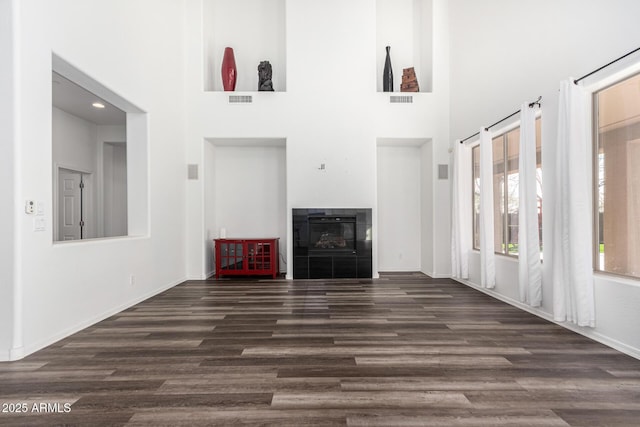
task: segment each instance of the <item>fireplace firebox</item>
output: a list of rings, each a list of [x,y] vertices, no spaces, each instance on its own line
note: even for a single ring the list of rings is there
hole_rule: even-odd
[[[346,278],[372,278],[372,247],[371,234],[372,224],[371,209],[329,209],[309,208],[307,209],[293,209],[293,252],[294,257],[293,274],[295,279]]]
[[[344,252],[352,252],[356,250],[355,239],[356,217],[345,217],[328,216],[324,217],[311,217],[308,219],[309,227],[309,242],[310,244],[309,251],[313,253]]]

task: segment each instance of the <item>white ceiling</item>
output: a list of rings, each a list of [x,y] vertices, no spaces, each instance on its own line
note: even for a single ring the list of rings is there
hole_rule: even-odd
[[[117,108],[83,88],[55,72],[52,72],[52,102],[54,106],[66,112],[98,125],[126,125],[126,116],[125,112]],[[93,102],[99,102],[106,106],[104,109],[99,109],[92,106]]]

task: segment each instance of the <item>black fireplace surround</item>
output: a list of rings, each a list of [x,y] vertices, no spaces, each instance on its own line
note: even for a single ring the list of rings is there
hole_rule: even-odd
[[[372,218],[371,209],[351,209],[297,208],[292,211],[293,221],[293,279],[367,278],[372,278],[372,242],[371,238],[372,224]]]

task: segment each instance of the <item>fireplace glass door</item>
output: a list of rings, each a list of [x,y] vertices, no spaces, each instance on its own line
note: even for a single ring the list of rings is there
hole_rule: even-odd
[[[324,217],[320,218],[309,218],[309,252],[351,252],[355,251],[355,236],[356,220],[352,217]]]

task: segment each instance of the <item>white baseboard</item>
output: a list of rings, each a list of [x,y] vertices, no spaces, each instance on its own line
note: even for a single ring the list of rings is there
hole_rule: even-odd
[[[460,283],[470,287],[501,301],[535,315],[548,321],[610,347],[637,359],[640,359],[640,349],[626,344],[605,336],[590,328],[581,327],[570,323],[556,321],[551,314],[538,308],[530,306],[521,302],[505,296],[490,289],[483,288],[476,284],[464,279],[452,278]]]
[[[52,336],[39,341],[25,347],[21,353],[20,357],[10,360],[18,360],[27,356],[52,344],[99,322],[109,317],[148,299],[167,290],[172,288],[185,281],[185,277],[150,292],[102,313],[84,321],[72,327],[66,329]],[[19,354],[12,354],[13,357]]]
[[[20,347],[18,348],[12,348],[4,350],[0,350],[0,362],[4,362],[15,361],[25,357],[24,347]]]
[[[450,279],[451,277],[451,275],[449,274],[439,274],[434,273],[430,274],[426,274],[429,276],[433,278],[440,279]]]
[[[446,274],[431,272],[423,271],[419,271],[422,273],[432,278],[441,279],[447,279],[452,278],[451,275],[452,274]]]
[[[185,279],[185,281],[200,281],[209,279],[214,273],[206,273],[204,277],[199,275],[195,276],[197,275],[187,276]]]
[[[23,358],[26,356],[24,347],[17,347],[19,348],[14,348],[10,349],[9,354],[9,360],[12,361],[18,360]]]

